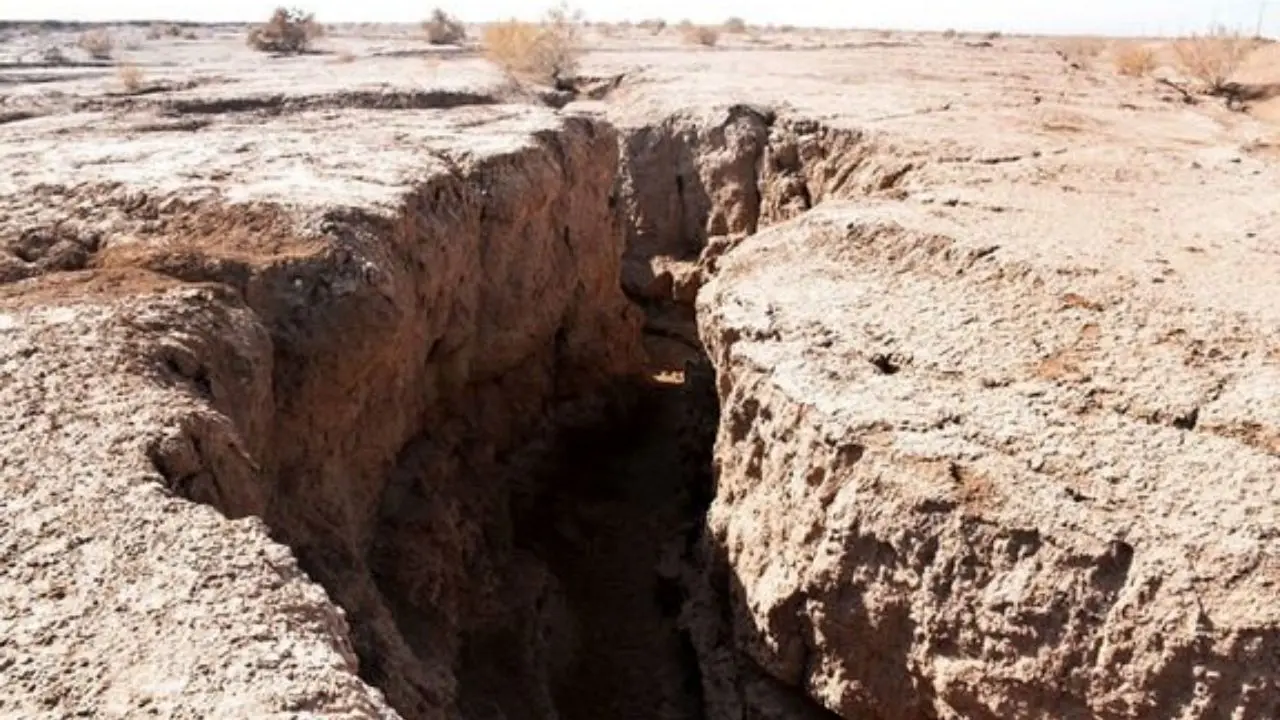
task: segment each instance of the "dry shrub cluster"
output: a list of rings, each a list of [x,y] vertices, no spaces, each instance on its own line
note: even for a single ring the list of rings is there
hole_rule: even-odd
[[[423,28],[428,42],[433,45],[457,45],[465,41],[467,35],[465,25],[456,18],[448,14],[440,8],[435,8],[428,20],[423,22]]]
[[[45,64],[52,65],[63,65],[68,64],[70,60],[59,46],[51,46],[44,49],[42,53],[42,60]]]
[[[742,18],[736,17],[731,17],[724,22],[723,27],[724,32],[732,34],[745,34],[748,28],[747,24]]]
[[[142,88],[145,76],[141,68],[132,62],[122,62],[117,67],[117,74],[126,92],[131,93],[138,93]]]
[[[1136,42],[1118,44],[1112,51],[1112,60],[1116,71],[1122,75],[1133,77],[1143,77],[1152,73],[1156,68],[1157,64],[1156,53],[1147,45]]]
[[[653,35],[657,35],[661,33],[666,29],[667,25],[666,21],[659,18],[649,19],[639,22],[638,27],[647,30]]]
[[[101,60],[111,59],[116,45],[113,36],[105,29],[99,28],[85,32],[78,38],[77,45],[94,59]]]
[[[1226,88],[1232,76],[1255,48],[1255,40],[1219,26],[1206,35],[1196,35],[1176,41],[1173,48],[1179,69],[1188,76],[1204,84],[1210,92],[1221,92]]]
[[[511,76],[558,85],[573,78],[577,71],[579,59],[583,51],[581,35],[582,13],[562,4],[549,11],[541,23],[531,23],[513,20],[491,24],[484,30],[483,43],[488,57]]]
[[[159,40],[166,37],[177,38],[183,36],[184,32],[181,26],[173,23],[154,23],[148,29],[147,34],[147,38],[151,40]]]
[[[314,15],[298,9],[278,7],[267,22],[250,30],[247,39],[249,46],[256,50],[269,53],[292,54],[306,52],[316,38],[323,36],[323,27],[314,20]]]
[[[681,30],[682,36],[685,42],[689,44],[694,44],[709,47],[715,46],[718,42],[720,38],[720,31],[715,28],[707,26],[699,26],[691,24],[686,25],[682,23]]]

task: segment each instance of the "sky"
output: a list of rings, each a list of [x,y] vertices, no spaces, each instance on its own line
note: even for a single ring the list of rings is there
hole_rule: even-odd
[[[944,30],[998,30],[1007,32],[1172,35],[1203,31],[1215,24],[1253,33],[1261,11],[1265,36],[1280,37],[1280,0],[888,0],[573,0],[570,4],[583,10],[589,20],[615,21],[661,17],[671,21],[686,19],[701,23],[718,23],[734,15],[755,24],[788,24],[804,26]],[[210,21],[248,21],[263,18],[282,0],[207,0],[200,2],[165,0],[0,0],[0,20],[63,19],[94,20],[131,19],[160,19]],[[421,20],[433,5],[433,0],[284,0],[314,13],[321,22],[411,22]],[[534,19],[555,0],[437,0],[443,9],[470,22],[512,17]]]

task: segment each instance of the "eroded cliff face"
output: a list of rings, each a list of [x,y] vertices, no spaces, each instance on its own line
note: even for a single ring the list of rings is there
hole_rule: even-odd
[[[1275,372],[1266,328],[1240,325],[1224,335],[1222,316],[1196,308],[1169,306],[1148,314],[1156,299],[1110,279],[1048,274],[951,237],[948,222],[889,202],[833,205],[749,239],[720,261],[720,271],[699,297],[699,327],[717,371],[722,416],[716,450],[716,494],[700,556],[710,596],[728,603],[720,617],[704,609],[703,654],[729,677],[721,717],[761,717],[741,688],[762,673],[843,718],[1271,717],[1279,711],[1277,610],[1263,598],[1280,568],[1268,548],[1276,513],[1274,448],[1238,431],[1253,413],[1241,400]]]
[[[1275,421],[1257,414],[1274,369],[1273,336],[1265,326],[1136,286],[1131,274],[1083,270],[1071,258],[1002,248],[1004,229],[969,233],[934,204],[963,158],[903,150],[862,132],[738,107],[701,118],[678,116],[628,134],[619,194],[635,219],[625,260],[623,287],[649,311],[647,330],[665,344],[710,355],[721,406],[706,534],[692,541],[678,575],[687,594],[681,621],[699,655],[705,714],[713,718],[1270,717],[1280,711],[1275,684],[1277,614],[1257,600],[1277,577],[1268,528],[1274,523]]]
[[[745,104],[701,112],[675,114],[656,124],[622,125],[622,159],[616,192],[627,222],[622,284],[630,296],[642,301],[672,302],[689,306],[716,257],[739,239],[765,226],[800,215],[826,199],[891,194],[914,166],[912,155],[856,130],[831,126]]]
[[[117,458],[85,457],[94,477],[74,493],[109,496],[125,465],[146,477],[148,465],[173,495],[208,504],[231,520],[256,516],[330,597],[290,603],[262,593],[260,572],[242,578],[238,597],[200,600],[220,609],[259,596],[263,640],[302,617],[336,615],[298,640],[336,644],[347,672],[355,671],[404,717],[556,717],[553,693],[577,647],[563,589],[530,536],[555,517],[542,506],[561,478],[538,470],[556,431],[628,412],[641,366],[638,312],[625,301],[618,284],[623,232],[608,196],[617,164],[617,135],[605,124],[567,117],[531,134],[511,150],[442,159],[397,207],[303,213],[267,205],[239,208],[82,187],[113,209],[113,227],[84,245],[97,251],[66,274],[39,265],[41,253],[15,259],[34,279],[5,286],[6,393],[11,440],[24,438],[43,417],[53,423],[53,443],[84,436],[83,423],[65,424],[40,383],[99,386],[107,397],[127,386],[146,389],[118,408],[85,405],[85,422],[119,424],[136,404],[156,403],[121,432],[132,440]],[[379,698],[364,705],[317,671],[284,677],[248,698],[251,713],[287,710],[391,714]],[[76,524],[82,511],[51,499],[79,482],[75,474],[34,481],[57,471],[39,454],[5,470],[29,477],[5,502],[51,514],[41,532],[60,535]],[[121,677],[95,692],[78,670],[53,683],[50,706],[110,713],[159,701]],[[62,629],[98,596],[119,597],[139,579],[128,574],[95,587],[76,579],[54,620]],[[239,657],[236,632],[224,641],[199,633],[171,648],[175,661],[189,651],[214,664]],[[191,667],[146,671],[180,688],[166,707],[216,715],[234,711],[180,689]],[[172,621],[125,602],[115,608],[132,626],[170,628]],[[80,571],[57,562],[34,569],[25,584],[64,583]],[[91,526],[112,539],[125,522],[109,503]],[[78,650],[119,658],[109,644],[130,642],[105,631]],[[26,654],[46,631],[25,625],[6,635]],[[163,535],[154,507],[144,506],[132,524]],[[175,582],[176,567],[148,567],[145,582]],[[281,639],[280,652],[325,665],[324,655],[291,647]],[[217,548],[189,548],[217,574]],[[181,518],[213,516],[171,500]],[[102,342],[100,368],[82,356]],[[59,232],[77,236],[76,220],[60,223]],[[97,551],[111,557],[126,550],[110,543]],[[109,377],[97,384],[83,375],[99,369]],[[148,241],[143,232],[184,242]],[[150,602],[186,604],[157,594]],[[104,330],[78,336],[97,321]]]

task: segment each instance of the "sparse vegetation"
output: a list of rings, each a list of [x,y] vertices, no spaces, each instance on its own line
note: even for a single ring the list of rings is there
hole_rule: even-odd
[[[467,35],[465,25],[455,17],[451,16],[439,8],[435,8],[428,20],[423,22],[423,29],[430,44],[435,45],[453,45],[460,44],[465,40]]]
[[[69,59],[60,46],[51,46],[42,51],[42,60],[45,64],[52,65],[63,65],[68,63]]]
[[[1089,67],[1105,48],[1104,42],[1095,38],[1070,38],[1060,41],[1056,46],[1059,54],[1070,63],[1082,67]]]
[[[1148,75],[1154,71],[1157,65],[1155,52],[1147,45],[1136,42],[1130,42],[1117,45],[1112,52],[1113,65],[1119,74],[1131,77],[1142,77]]]
[[[666,29],[667,25],[666,21],[658,18],[641,21],[637,27],[647,30],[653,35],[657,35],[661,33]]]
[[[150,26],[147,33],[147,38],[151,40],[158,40],[167,37],[178,38],[183,36],[183,30],[181,26],[173,23],[155,23]]]
[[[323,27],[315,22],[313,14],[304,12],[300,9],[279,7],[273,13],[270,19],[265,23],[252,29],[247,38],[250,47],[263,52],[283,54],[296,54],[308,51],[314,40],[323,35]]]
[[[583,51],[581,37],[582,13],[570,8],[564,3],[550,10],[542,22],[534,23],[511,20],[490,25],[484,30],[483,43],[488,57],[510,75],[558,85],[571,79],[576,73],[579,59]]]
[[[732,17],[724,22],[723,27],[724,32],[732,34],[745,34],[748,28],[747,24],[742,18],[736,17]]]
[[[1226,89],[1232,76],[1253,50],[1255,46],[1255,40],[1218,26],[1205,36],[1196,35],[1176,41],[1173,46],[1178,68],[1188,77],[1204,84],[1210,93],[1221,93]]]
[[[952,29],[947,29],[942,33],[943,39],[955,39],[958,34],[956,30]]]
[[[77,42],[78,47],[85,51],[92,58],[98,60],[107,60],[112,57],[115,46],[114,37],[105,29],[99,28],[82,33]]]
[[[701,45],[707,47],[715,46],[718,42],[720,37],[720,33],[718,29],[706,26],[696,26],[691,24],[681,30],[685,43]]]
[[[117,67],[117,75],[126,92],[131,93],[138,93],[142,88],[145,76],[141,68],[132,62],[121,62]]]

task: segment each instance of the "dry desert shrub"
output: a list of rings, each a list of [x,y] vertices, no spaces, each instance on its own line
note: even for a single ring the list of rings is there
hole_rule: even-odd
[[[42,51],[42,61],[47,64],[52,65],[63,65],[68,64],[70,60],[60,46],[50,46]]]
[[[106,60],[111,58],[114,51],[115,44],[113,36],[106,29],[94,29],[81,34],[76,44],[96,60]]]
[[[946,29],[942,34],[943,39],[955,39],[958,34],[956,30],[952,29]]]
[[[432,11],[430,18],[422,24],[428,42],[433,45],[454,45],[461,44],[466,38],[466,29],[463,23],[456,18],[448,14],[439,7]]]
[[[1176,41],[1173,45],[1174,54],[1179,68],[1184,74],[1206,85],[1210,92],[1219,92],[1225,89],[1231,77],[1254,49],[1254,40],[1219,26],[1206,35],[1196,35]]]
[[[183,36],[183,30],[179,25],[172,23],[155,23],[150,26],[147,33],[147,38],[151,40],[158,40],[167,37],[177,38]]]
[[[742,18],[736,17],[731,17],[724,22],[723,27],[724,32],[732,34],[745,34],[748,28],[747,24]]]
[[[142,88],[145,76],[141,68],[132,62],[122,62],[117,67],[117,75],[126,92],[131,93],[138,93]]]
[[[638,27],[647,30],[653,35],[657,35],[663,32],[668,25],[664,19],[654,19],[648,19],[638,23]]]
[[[313,13],[304,13],[301,9],[278,7],[267,22],[250,30],[246,40],[251,48],[264,52],[284,54],[294,54],[306,52],[314,40],[323,35],[323,27],[315,22]]]
[[[1153,72],[1157,66],[1156,53],[1145,44],[1134,42],[1120,44],[1114,48],[1112,54],[1113,65],[1119,74],[1131,77],[1143,77]]]
[[[709,47],[713,47],[718,43],[720,36],[720,32],[716,28],[705,26],[697,26],[691,25],[681,31],[685,42],[689,44],[694,44]]]
[[[487,57],[510,75],[553,84],[569,80],[576,74],[579,59],[582,53],[581,30],[582,14],[563,4],[551,10],[540,24],[513,20],[491,24],[484,30],[483,41]]]

